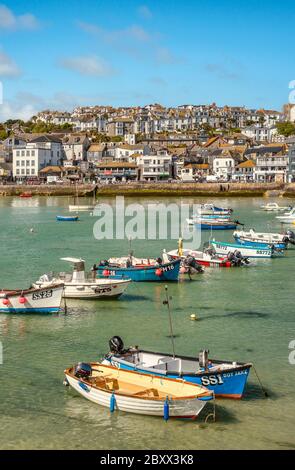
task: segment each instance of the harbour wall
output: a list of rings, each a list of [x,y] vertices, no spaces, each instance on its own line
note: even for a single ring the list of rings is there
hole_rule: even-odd
[[[166,182],[150,183],[141,183],[124,184],[94,185],[90,184],[72,185],[0,185],[0,196],[18,196],[24,192],[29,192],[34,196],[67,196],[92,197],[95,192],[97,197],[122,195],[132,197],[157,196],[192,196],[237,197],[251,197],[255,196],[276,197],[295,197],[295,183],[284,184],[278,183],[170,183]]]

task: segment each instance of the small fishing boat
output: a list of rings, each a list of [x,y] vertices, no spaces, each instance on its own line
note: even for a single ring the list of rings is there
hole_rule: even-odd
[[[22,198],[28,198],[32,197],[32,193],[30,192],[24,192],[20,194],[19,197]]]
[[[157,375],[162,378],[166,377],[201,385],[214,392],[216,397],[229,398],[242,398],[248,377],[252,364],[211,359],[208,358],[209,350],[201,350],[198,357],[191,357],[159,352],[148,351],[135,347],[131,347],[125,350],[122,338],[115,336],[109,341],[110,351],[103,360],[103,364],[110,364],[122,370],[135,370],[141,373]]]
[[[213,399],[213,393],[202,386],[168,378],[149,374],[140,373],[134,370],[130,371],[97,362],[81,363],[65,370],[65,384],[70,386],[85,398],[99,405],[109,408],[111,412],[116,410],[143,415],[161,416],[167,420],[170,417],[196,419],[209,400]]]
[[[197,220],[194,224],[197,229],[206,230],[232,230],[236,229],[237,225],[239,224],[238,221],[225,220],[219,219],[215,219],[209,220],[202,218],[201,218]]]
[[[236,238],[235,239],[237,244],[238,244],[242,246],[246,246],[255,248],[260,249],[272,249],[274,248],[275,250],[282,251],[286,249],[286,243],[277,243],[273,244],[265,242],[257,241],[249,241],[244,239]]]
[[[95,207],[94,205],[69,205],[69,211],[72,212],[90,211],[93,211]]]
[[[35,287],[27,289],[10,290],[6,289],[0,290],[0,313],[54,313],[59,312],[60,308],[63,291],[63,285],[59,284],[55,285],[53,284],[49,287]]]
[[[74,222],[79,220],[79,217],[77,216],[65,216],[57,215],[56,218],[57,221],[68,222]]]
[[[262,209],[265,211],[270,211],[274,212],[281,211],[289,211],[293,208],[290,206],[280,206],[275,202],[271,202],[265,205],[262,205],[261,208]]]
[[[73,264],[73,273],[65,273],[63,272],[55,275],[52,273],[43,274],[34,285],[40,287],[48,287],[53,284],[64,284],[64,289],[63,296],[67,298],[86,299],[117,298],[122,295],[127,288],[131,281],[130,279],[96,279],[96,266],[94,265],[91,273],[85,273],[85,261],[77,258],[66,257],[60,259]]]
[[[264,245],[259,246],[255,247],[248,245],[244,245],[225,242],[220,242],[213,239],[211,242],[212,245],[217,254],[225,255],[231,253],[240,252],[241,256],[248,258],[271,258],[279,254],[282,254],[282,251],[276,250],[272,247],[265,248]]]
[[[211,214],[218,215],[230,215],[233,211],[233,209],[229,208],[218,207],[213,204],[202,204],[199,210],[198,211],[199,214],[204,215],[213,215]]]
[[[191,226],[193,226],[199,223],[200,220],[209,221],[213,220],[216,221],[221,221],[221,222],[230,220],[230,216],[226,215],[201,215],[203,216],[198,215],[194,215],[192,218],[186,219],[187,224]]]
[[[230,267],[241,266],[248,263],[242,258],[236,257],[232,252],[231,256],[226,255],[224,256],[217,255],[214,249],[209,247],[203,251],[199,251],[190,249],[183,248],[181,256],[179,254],[179,250],[172,250],[167,253],[172,259],[178,259],[180,256],[180,259],[185,260],[191,258],[193,258],[199,265],[207,267],[224,267],[228,268]]]
[[[179,259],[170,261],[169,259],[165,260],[161,258],[154,259],[150,258],[146,259],[136,258],[131,253],[129,256],[100,261],[96,268],[99,276],[108,277],[121,276],[124,278],[128,278],[136,282],[149,281],[177,281],[179,274],[181,260]]]
[[[233,232],[233,236],[239,244],[239,240],[244,240],[250,243],[249,244],[258,242],[271,244],[280,249],[284,249],[289,244],[295,245],[295,235],[293,231],[289,230],[281,234],[280,233],[256,232],[253,228],[248,231],[241,230]]]
[[[288,212],[285,212],[285,213],[279,216],[276,216],[276,220],[277,218],[281,223],[288,224],[293,224],[291,223],[295,222],[295,207]]]

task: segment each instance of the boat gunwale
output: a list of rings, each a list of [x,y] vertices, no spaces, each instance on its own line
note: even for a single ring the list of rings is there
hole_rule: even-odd
[[[226,370],[222,371],[203,371],[192,373],[187,373],[179,374],[179,371],[169,371],[169,373],[179,375],[180,377],[185,375],[186,376],[193,377],[201,375],[202,376],[207,375],[211,375],[215,373],[226,373],[230,372],[239,371],[253,367],[253,363],[249,362],[245,363],[236,362],[237,366],[236,367],[232,367]],[[141,349],[139,349],[133,352],[140,353],[145,353],[155,355],[160,355],[174,358],[173,357],[173,354],[169,353],[157,352]],[[180,359],[194,361],[198,362],[196,359],[190,356],[177,355],[176,357]],[[211,361],[217,364],[225,364],[230,363],[230,361],[216,360],[210,357],[210,361]],[[172,380],[178,380],[177,378]]]
[[[64,283],[56,283],[58,284],[53,284],[49,286],[45,287],[36,288],[32,287],[27,289],[14,289],[16,290],[2,289],[0,291],[0,297],[2,293],[3,294],[10,296],[16,296],[22,294],[28,294],[36,292],[38,292],[50,289],[60,288],[64,288]]]
[[[137,396],[120,392],[118,391],[103,389],[89,382],[82,378],[79,378],[74,375],[74,366],[71,367],[66,369],[65,368],[64,372],[66,376],[68,375],[72,378],[79,382],[83,383],[91,388],[105,392],[109,394],[113,394],[125,397],[139,399],[157,401],[165,401],[164,397],[149,397]],[[193,399],[199,399],[201,402],[204,397],[209,397],[214,398],[214,393],[202,385],[189,383],[183,380],[183,385],[187,385],[198,388],[202,389],[203,393],[199,393],[199,395],[193,395],[177,397],[174,396],[169,398],[169,393],[166,394],[170,401]],[[152,374],[140,373],[134,370],[126,370],[111,366],[94,362],[87,363],[92,366],[100,364],[100,366],[108,368],[114,371],[119,371],[125,373],[129,373],[151,378],[159,379],[180,384],[179,378],[177,379],[166,377],[160,377],[156,374]]]

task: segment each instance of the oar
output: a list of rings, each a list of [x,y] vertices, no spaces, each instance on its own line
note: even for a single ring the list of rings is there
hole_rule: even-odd
[[[175,354],[174,337],[173,330],[172,321],[169,298],[168,293],[168,286],[166,285],[165,286],[166,300],[164,300],[162,304],[167,305],[168,309],[169,319],[170,333],[172,345],[173,355],[174,360],[175,358]]]

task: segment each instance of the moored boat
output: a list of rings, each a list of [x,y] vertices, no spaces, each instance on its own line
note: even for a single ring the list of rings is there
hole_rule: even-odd
[[[57,313],[60,309],[63,290],[63,284],[54,285],[54,284],[49,287],[39,288],[35,287],[27,289],[21,289],[12,290],[4,289],[0,290],[0,313]]]
[[[67,298],[86,299],[117,298],[122,295],[127,288],[131,281],[130,279],[110,279],[106,278],[98,279],[96,277],[96,266],[94,266],[91,273],[87,274],[85,271],[85,261],[81,259],[68,257],[60,259],[73,264],[73,273],[60,273],[55,275],[52,273],[43,274],[34,285],[38,287],[49,287],[53,284],[63,284],[64,286],[63,296]]]
[[[97,362],[91,363],[81,363],[64,371],[67,384],[84,397],[95,403],[108,408],[112,411],[118,410],[143,415],[161,416],[167,419],[171,417],[196,419],[208,401],[214,397],[212,392],[202,386],[172,379],[149,374],[140,373],[136,371],[126,370]]]
[[[244,245],[225,242],[221,242],[213,240],[210,242],[217,254],[225,255],[231,253],[240,252],[241,256],[248,258],[271,258],[277,255],[282,254],[282,252],[269,247],[267,248],[263,245],[254,247],[249,245]]]
[[[208,220],[208,219],[201,218],[197,220],[196,220],[194,224],[196,228],[203,230],[233,230],[237,228],[238,222],[236,221],[217,219]]]
[[[234,210],[230,208],[218,207],[213,204],[207,204],[202,204],[199,210],[198,211],[199,214],[204,215],[213,215],[211,214],[218,215],[230,215],[233,211]]]
[[[271,244],[280,249],[284,249],[288,244],[295,244],[295,235],[293,231],[289,230],[281,234],[279,233],[260,232],[256,232],[253,228],[248,231],[241,230],[233,232],[233,237],[237,240],[244,240],[250,242],[258,242]]]
[[[136,258],[132,255],[129,256],[100,261],[96,268],[98,275],[111,278],[119,275],[125,278],[128,278],[136,282],[149,281],[177,281],[179,274],[181,260],[180,259],[169,261],[170,260],[164,261],[160,258],[155,259],[149,258],[148,259]]]
[[[293,207],[289,212],[285,212],[285,213],[279,216],[276,216],[276,220],[277,218],[281,223],[288,224],[293,224],[291,223],[295,222],[295,207]]]
[[[79,220],[79,217],[77,216],[65,216],[57,215],[56,218],[57,221],[70,222],[74,222]]]
[[[22,198],[28,198],[32,197],[32,193],[30,192],[24,192],[20,194],[19,197]]]
[[[207,248],[203,251],[199,251],[190,249],[183,248],[180,256],[179,250],[172,250],[167,253],[172,259],[178,259],[179,257],[183,260],[187,259],[188,257],[192,257],[199,265],[207,267],[225,267],[227,268],[237,266],[241,266],[247,263],[242,258],[238,258],[234,256],[229,257],[217,255],[215,251],[211,248]]]
[[[271,202],[265,205],[262,205],[261,208],[262,209],[265,211],[270,211],[274,212],[281,211],[289,211],[293,208],[290,206],[280,206],[275,202]]]
[[[201,350],[198,357],[191,357],[143,350],[136,347],[125,349],[122,339],[116,335],[109,341],[110,351],[105,357],[103,363],[110,364],[120,369],[131,370],[135,370],[147,374],[154,374],[160,377],[168,377],[204,386],[215,393],[215,397],[232,398],[242,398],[248,377],[252,364],[211,359],[208,358],[209,350]]]
[[[94,205],[69,205],[69,211],[72,212],[90,211],[93,211],[95,207]]]

